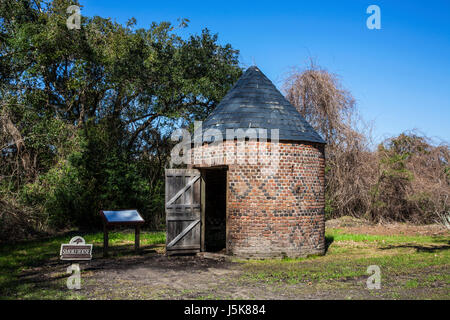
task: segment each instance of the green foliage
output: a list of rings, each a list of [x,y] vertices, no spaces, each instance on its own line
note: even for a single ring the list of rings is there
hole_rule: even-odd
[[[0,3],[0,114],[10,126],[0,126],[0,196],[21,201],[24,205],[45,217],[45,224],[59,228],[72,226],[99,227],[98,211],[102,209],[135,208],[140,210],[152,228],[160,227],[163,210],[164,172],[171,150],[170,133],[181,125],[188,126],[193,120],[204,119],[242,73],[238,65],[238,52],[229,45],[219,45],[217,36],[206,30],[185,40],[176,34],[177,28],[186,28],[189,20],[183,18],[178,27],[168,22],[152,23],[148,29],[136,28],[136,22],[133,18],[124,26],[107,18],[97,17],[81,17],[81,29],[69,30],[66,25],[68,6],[79,2],[66,0],[42,1],[24,1],[6,0]]]
[[[24,204],[34,208],[45,218],[45,222],[51,227],[66,227],[73,226],[80,207],[80,199],[79,195],[83,193],[83,186],[81,183],[79,170],[73,164],[74,160],[82,156],[84,141],[72,128],[68,129],[63,122],[54,119],[46,126],[47,134],[40,135],[41,139],[36,142],[37,145],[51,150],[51,154],[46,160],[40,163],[47,164],[36,177],[33,181],[26,184],[19,190],[19,200]]]
[[[330,219],[331,218],[333,213],[333,209],[332,200],[330,198],[326,198],[325,201],[325,216],[326,220]]]
[[[426,137],[419,136],[413,133],[402,133],[401,135],[394,137],[379,145],[376,155],[377,169],[375,183],[369,188],[369,192],[371,201],[368,209],[366,218],[377,221],[383,220],[390,220],[420,222],[435,222],[437,213],[448,211],[447,197],[448,199],[450,181],[444,172],[449,160],[449,150],[447,145],[435,146],[431,145]]]
[[[26,204],[31,206],[44,213],[48,221],[50,227],[70,227],[73,222],[79,208],[79,196],[82,191],[82,187],[79,180],[79,175],[78,170],[65,161],[58,164],[58,165],[39,177],[35,182],[25,185],[21,191],[21,200]]]

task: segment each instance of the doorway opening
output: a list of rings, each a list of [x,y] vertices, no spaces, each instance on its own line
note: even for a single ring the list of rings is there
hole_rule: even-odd
[[[202,173],[205,185],[204,210],[204,250],[208,252],[225,252],[226,246],[226,210],[227,188],[227,168],[220,168],[205,169]]]

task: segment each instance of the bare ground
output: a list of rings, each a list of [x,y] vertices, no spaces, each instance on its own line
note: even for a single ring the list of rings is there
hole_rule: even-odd
[[[381,290],[367,290],[366,285],[367,276],[362,276],[313,282],[307,280],[300,283],[272,282],[248,280],[244,276],[249,270],[243,267],[242,263],[212,260],[193,256],[168,257],[159,253],[154,254],[106,259],[98,259],[80,264],[82,272],[82,289],[75,292],[80,298],[95,299],[255,299],[395,299],[427,299],[431,298],[450,299],[450,290],[447,283],[436,281],[432,283],[428,287],[412,288],[405,287],[405,283],[410,279],[424,279],[431,275],[439,275],[450,272],[449,265],[442,268],[423,268],[420,273],[397,276],[384,284]],[[44,289],[51,283],[66,291],[65,284],[66,277],[65,271],[69,263],[59,263],[44,267],[32,273],[40,276],[29,279],[35,283],[41,282]]]
[[[383,284],[381,290],[369,290],[366,285],[367,275],[345,277],[341,276],[320,279],[319,281],[308,278],[308,274],[300,281],[291,282],[287,279],[268,279],[263,276],[258,278],[259,273],[265,271],[266,266],[240,261],[217,260],[196,256],[165,256],[163,244],[146,247],[140,255],[132,255],[132,244],[127,244],[121,248],[114,249],[130,253],[109,258],[97,258],[91,261],[80,263],[82,280],[82,288],[71,294],[71,298],[92,299],[450,299],[450,289],[448,279],[450,272],[450,262],[438,265],[427,265],[414,267],[408,271],[391,270],[383,275]],[[35,288],[56,289],[69,292],[66,286],[68,263],[53,259],[50,263],[28,270],[21,274],[20,281],[32,283]],[[327,227],[339,228],[352,233],[377,234],[412,234],[441,235],[448,236],[448,231],[433,227],[420,228],[406,225],[374,226],[361,225],[358,221],[347,221],[335,221],[327,222]],[[380,248],[368,248],[376,255],[394,255],[395,250],[409,250],[413,254],[424,248],[405,245]],[[300,267],[320,272],[320,265],[325,266],[333,262],[334,256],[328,255],[313,259]],[[438,255],[450,249],[448,238],[445,243],[428,246],[427,250]],[[354,243],[341,243],[340,250],[357,250],[359,245]],[[296,266],[294,261],[288,269]],[[352,268],[351,261],[348,267]]]

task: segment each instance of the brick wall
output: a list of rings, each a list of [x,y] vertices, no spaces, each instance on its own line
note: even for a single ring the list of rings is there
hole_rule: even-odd
[[[223,145],[206,145],[194,149],[194,166],[198,168],[228,164],[227,182],[227,252],[238,256],[249,257],[295,257],[323,253],[325,249],[324,190],[324,174],[325,162],[323,145],[311,143],[282,142],[272,145],[268,142],[246,141],[244,149],[242,144],[238,150],[235,141],[228,141]],[[270,153],[278,151],[278,162]],[[237,160],[232,157],[237,152]]]

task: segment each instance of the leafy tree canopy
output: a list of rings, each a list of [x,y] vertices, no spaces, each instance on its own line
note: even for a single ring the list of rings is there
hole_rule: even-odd
[[[80,190],[93,192],[86,199],[98,207],[108,205],[132,206],[126,200],[131,193],[136,194],[136,175],[143,179],[149,190],[161,190],[160,183],[170,144],[168,137],[173,129],[181,125],[188,125],[194,120],[203,120],[217,104],[242,73],[238,65],[238,52],[229,45],[218,44],[218,36],[205,29],[200,34],[184,39],[177,35],[177,29],[186,27],[188,20],[183,19],[178,27],[168,22],[153,23],[147,28],[137,28],[135,19],[131,19],[125,26],[109,18],[95,17],[81,17],[81,29],[70,30],[66,24],[68,17],[67,8],[71,5],[80,5],[77,1],[61,0],[48,1],[34,0],[1,0],[0,5],[0,141],[1,155],[0,184],[5,189],[19,191],[24,184],[42,182],[43,176],[53,171],[58,164],[67,163],[78,168],[76,182],[84,186]],[[122,203],[110,203],[120,192]],[[109,184],[108,190],[101,189],[101,184]],[[151,205],[143,200],[144,211]],[[101,199],[96,194],[103,191]]]

